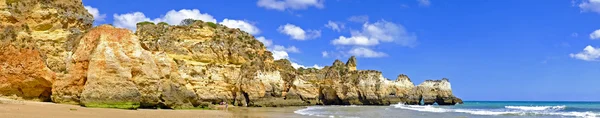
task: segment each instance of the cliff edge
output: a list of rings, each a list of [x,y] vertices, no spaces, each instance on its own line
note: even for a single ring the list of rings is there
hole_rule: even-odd
[[[288,60],[274,60],[271,52],[266,49],[265,45],[246,32],[210,22],[196,21],[186,25],[175,26],[159,23],[139,23],[136,32],[107,25],[92,27],[93,18],[85,9],[80,0],[58,0],[48,1],[26,0],[0,0],[0,67],[0,96],[11,96],[23,99],[82,105],[88,107],[100,107],[133,109],[141,107],[146,108],[163,108],[182,109],[207,106],[224,102],[240,106],[274,107],[281,106],[326,105],[386,105],[399,103],[412,104],[429,104],[450,105],[462,103],[460,99],[454,96],[448,79],[426,81],[416,86],[412,82],[408,76],[401,74],[394,80],[386,79],[379,70],[357,70],[357,59],[353,56],[345,62],[337,60],[322,69],[308,68],[295,69]]]

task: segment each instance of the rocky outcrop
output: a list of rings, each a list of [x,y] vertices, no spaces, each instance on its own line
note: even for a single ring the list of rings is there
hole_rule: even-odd
[[[282,72],[276,70],[271,52],[267,51],[265,46],[249,34],[238,29],[231,29],[224,26],[208,22],[197,21],[187,26],[179,26],[157,25],[151,24],[139,25],[136,35],[140,36],[142,47],[147,50],[157,52],[164,52],[171,58],[177,62],[178,71],[181,73],[181,77],[187,81],[186,88],[193,90],[198,97],[198,102],[215,104],[223,101],[245,106],[270,106],[271,102],[275,98],[282,98],[286,84],[282,76],[283,73],[289,83],[292,78],[284,74],[294,73],[282,67]]]
[[[346,63],[346,65],[349,70],[349,71],[353,71],[357,70],[356,66],[357,66],[356,62],[356,58],[355,56],[351,56],[350,58]]]
[[[240,106],[274,107],[279,106],[324,105],[383,105],[399,103],[420,104],[421,99],[427,104],[449,105],[463,102],[453,95],[447,79],[425,82],[415,87],[407,75],[399,75],[395,81],[384,78],[381,72],[373,70],[357,70],[357,59],[353,56],[345,63],[336,59],[331,66],[327,66],[322,69],[308,68],[295,69],[288,60],[274,60],[271,54],[262,43],[246,32],[210,22],[195,21],[183,26],[170,26],[165,24],[139,23],[136,33],[105,24],[91,29],[92,18],[90,14],[86,12],[80,0],[61,0],[45,1],[23,0],[0,1],[0,75],[0,96],[16,96],[27,99],[69,104],[78,104],[89,107],[101,107],[135,109],[139,107],[152,108],[158,107],[180,109],[205,106],[225,102]]]
[[[67,79],[55,82],[57,89],[54,95],[55,102],[60,102],[72,100],[76,102],[77,99],[82,105],[90,107],[107,107],[122,108],[155,107],[162,106],[172,108],[190,108],[194,107],[196,96],[184,86],[184,81],[180,76],[176,68],[176,63],[171,59],[162,53],[154,53],[144,50],[141,46],[137,37],[128,30],[115,28],[108,25],[103,25],[92,29],[83,36],[68,61],[69,74]],[[73,85],[68,83],[76,83],[81,81],[85,84]],[[81,91],[81,93],[73,92],[74,91]],[[71,89],[82,89],[80,90],[69,90]],[[75,99],[72,97],[80,97]]]
[[[52,82],[56,79],[61,79],[66,72],[66,67],[65,60],[72,47],[72,41],[77,39],[78,34],[90,28],[93,20],[92,16],[85,10],[80,0],[54,0],[50,1],[30,0],[0,0],[0,34],[1,45],[0,52],[0,95],[9,96],[13,95],[27,99],[32,99],[44,101],[50,101]]]
[[[421,100],[424,102],[421,104],[430,105],[436,103],[439,105],[448,105],[461,104],[463,103],[461,99],[456,97],[452,94],[451,86],[449,80],[445,78],[441,79],[443,80],[427,80],[424,82],[420,84],[414,89],[411,92],[410,104],[420,104]]]

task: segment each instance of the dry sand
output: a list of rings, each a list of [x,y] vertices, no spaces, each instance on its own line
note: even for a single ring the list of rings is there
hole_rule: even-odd
[[[292,113],[296,110],[303,108],[304,107],[263,108],[255,108],[235,107],[227,111],[221,110],[181,110],[147,109],[129,110],[97,108],[88,108],[75,105],[70,105],[42,102],[20,101],[0,98],[0,118],[241,118],[268,118],[307,117]]]

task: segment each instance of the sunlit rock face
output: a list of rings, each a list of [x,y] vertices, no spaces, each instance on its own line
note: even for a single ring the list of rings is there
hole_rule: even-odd
[[[0,0],[0,87],[0,95],[5,96],[16,96],[21,98],[44,101],[50,101],[53,80],[62,79],[66,73],[66,66],[65,61],[73,47],[73,43],[82,32],[92,27],[93,17],[85,9],[80,0],[54,0],[50,1],[30,0]]]
[[[401,74],[394,80],[386,79],[379,70],[358,70],[356,57],[352,56],[345,63],[336,59],[331,66],[327,66],[322,69],[310,68],[295,69],[289,60],[274,60],[271,54],[262,43],[246,32],[210,22],[195,21],[185,25],[176,25],[145,23],[139,23],[136,32],[107,25],[102,25],[92,28],[93,17],[85,10],[80,0],[0,0],[0,96],[15,96],[23,99],[81,105],[89,107],[101,107],[135,109],[139,107],[184,109],[226,102],[240,106],[272,107],[281,106],[326,105],[384,105],[400,103],[411,104],[432,104],[449,105],[463,102],[453,94],[448,79],[426,81],[416,87],[406,75]]]
[[[424,82],[420,84],[414,89],[411,92],[410,104],[421,104],[422,99],[423,103],[422,104],[429,105],[436,103],[439,105],[448,105],[461,104],[463,103],[461,99],[456,97],[452,94],[451,86],[449,80],[445,78],[441,79],[443,80],[427,80]]]

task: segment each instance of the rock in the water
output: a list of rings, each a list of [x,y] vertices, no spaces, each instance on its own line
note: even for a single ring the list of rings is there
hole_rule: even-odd
[[[420,104],[421,99],[422,101],[423,99],[423,104],[427,105],[431,105],[435,103],[439,105],[447,105],[462,104],[462,100],[456,97],[452,94],[451,86],[449,80],[445,78],[441,79],[443,80],[427,80],[424,82],[418,85],[411,93],[411,102],[408,104],[416,104],[414,103]],[[419,102],[415,102],[415,101],[419,101]]]

